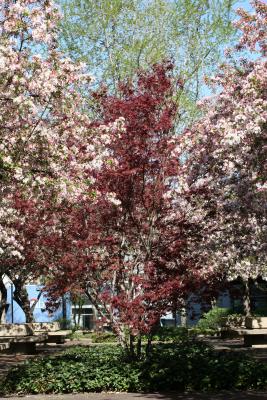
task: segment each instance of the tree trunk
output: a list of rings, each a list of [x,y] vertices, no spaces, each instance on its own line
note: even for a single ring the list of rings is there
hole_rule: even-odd
[[[141,357],[142,343],[142,339],[141,334],[139,334],[137,339],[136,352],[137,359],[140,359]]]
[[[177,312],[177,308],[176,304],[173,308],[172,312],[174,320],[174,326],[177,327],[178,325],[178,317]]]
[[[251,308],[250,291],[250,284],[249,280],[243,280],[244,287],[243,296],[243,303],[245,316],[251,316]]]
[[[62,329],[66,329],[67,327],[67,315],[66,302],[65,295],[62,295],[62,320],[61,327]]]
[[[136,358],[135,355],[134,341],[134,337],[131,333],[129,336],[129,349],[128,351],[130,359],[132,360]]]
[[[22,281],[18,279],[13,281],[15,288],[15,292],[14,290],[13,297],[14,299],[22,309],[25,315],[26,323],[30,323],[34,322],[33,310],[32,309],[30,305],[30,302],[27,291],[25,287],[23,282],[20,282]]]
[[[77,323],[79,327],[81,322],[82,309],[82,305],[81,301],[79,301],[78,306],[78,319]],[[84,326],[83,327],[84,329]]]
[[[150,354],[152,349],[152,335],[149,335],[147,341],[146,348],[145,353],[146,351],[146,357],[149,357]]]
[[[2,277],[0,279],[0,297],[1,295],[0,304],[0,323],[6,323],[6,319],[7,303],[7,290],[3,282]]]
[[[182,327],[186,327],[187,325],[187,315],[186,308],[184,307],[180,309],[181,321],[181,325]]]

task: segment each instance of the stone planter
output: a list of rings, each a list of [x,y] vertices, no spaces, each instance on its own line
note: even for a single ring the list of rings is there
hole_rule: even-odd
[[[246,317],[245,322],[245,324],[246,328],[251,329],[267,329],[267,317]]]
[[[0,324],[0,337],[4,337],[21,336],[26,336],[33,335],[33,332],[29,324]]]

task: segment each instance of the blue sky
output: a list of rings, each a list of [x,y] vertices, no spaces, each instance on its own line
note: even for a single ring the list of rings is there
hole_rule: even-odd
[[[237,1],[236,4],[235,8],[241,7],[249,11],[252,11],[252,7],[251,6],[250,1],[246,0],[239,0],[241,1]]]

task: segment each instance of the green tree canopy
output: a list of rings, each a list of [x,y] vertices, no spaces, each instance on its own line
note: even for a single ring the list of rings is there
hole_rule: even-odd
[[[136,69],[143,68],[167,58],[175,60],[176,71],[185,83],[184,89],[179,95],[180,105],[183,109],[183,120],[194,117],[196,113],[195,103],[201,94],[203,86],[202,77],[204,73],[209,74],[221,58],[223,45],[230,42],[234,32],[231,22],[233,14],[233,7],[235,0],[70,0],[58,0],[63,11],[62,31],[61,42],[63,47],[73,58],[86,62],[90,71],[94,73],[97,85],[103,81],[115,90],[118,81],[131,77]]]

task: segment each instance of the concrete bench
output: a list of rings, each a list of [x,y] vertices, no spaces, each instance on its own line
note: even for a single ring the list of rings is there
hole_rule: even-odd
[[[66,337],[72,332],[68,330],[64,331],[61,331],[47,332],[48,336],[47,343],[52,343],[61,344],[65,343]]]
[[[258,329],[248,329],[243,332],[244,342],[244,346],[249,347],[250,347],[254,345],[266,345],[267,343],[267,329],[263,329],[262,328]]]
[[[38,335],[40,333],[47,333],[48,337],[46,341],[46,343],[52,343],[61,344],[65,343],[65,340],[68,334],[72,333],[71,332],[70,330],[60,330],[60,324],[57,322],[52,322],[48,323],[33,323],[29,324],[34,333],[34,335]]]
[[[245,320],[245,324],[246,328],[251,329],[267,329],[267,317],[246,317]]]
[[[8,347],[11,352],[27,354],[34,354],[36,351],[36,345],[37,343],[41,343],[46,341],[48,337],[47,333],[41,333],[43,334],[35,335],[31,335],[21,336],[23,335],[15,336],[0,336],[0,341],[2,346],[8,344]]]
[[[10,351],[19,352],[30,354],[35,352],[36,348],[36,343],[50,343],[63,344],[67,336],[71,331],[64,330],[60,330],[60,326],[58,322],[51,323],[36,323],[14,324],[0,324],[0,343],[10,343]]]
[[[254,345],[262,345],[267,344],[267,329],[251,329],[241,328],[239,329],[229,328],[227,329],[222,329],[221,332],[221,337],[224,339],[229,339],[234,338],[243,337],[244,341],[244,346],[246,347],[250,347]]]
[[[243,336],[243,330],[246,328],[233,328],[227,327],[229,328],[221,328],[220,331],[220,337],[223,339],[232,339],[239,338]]]

